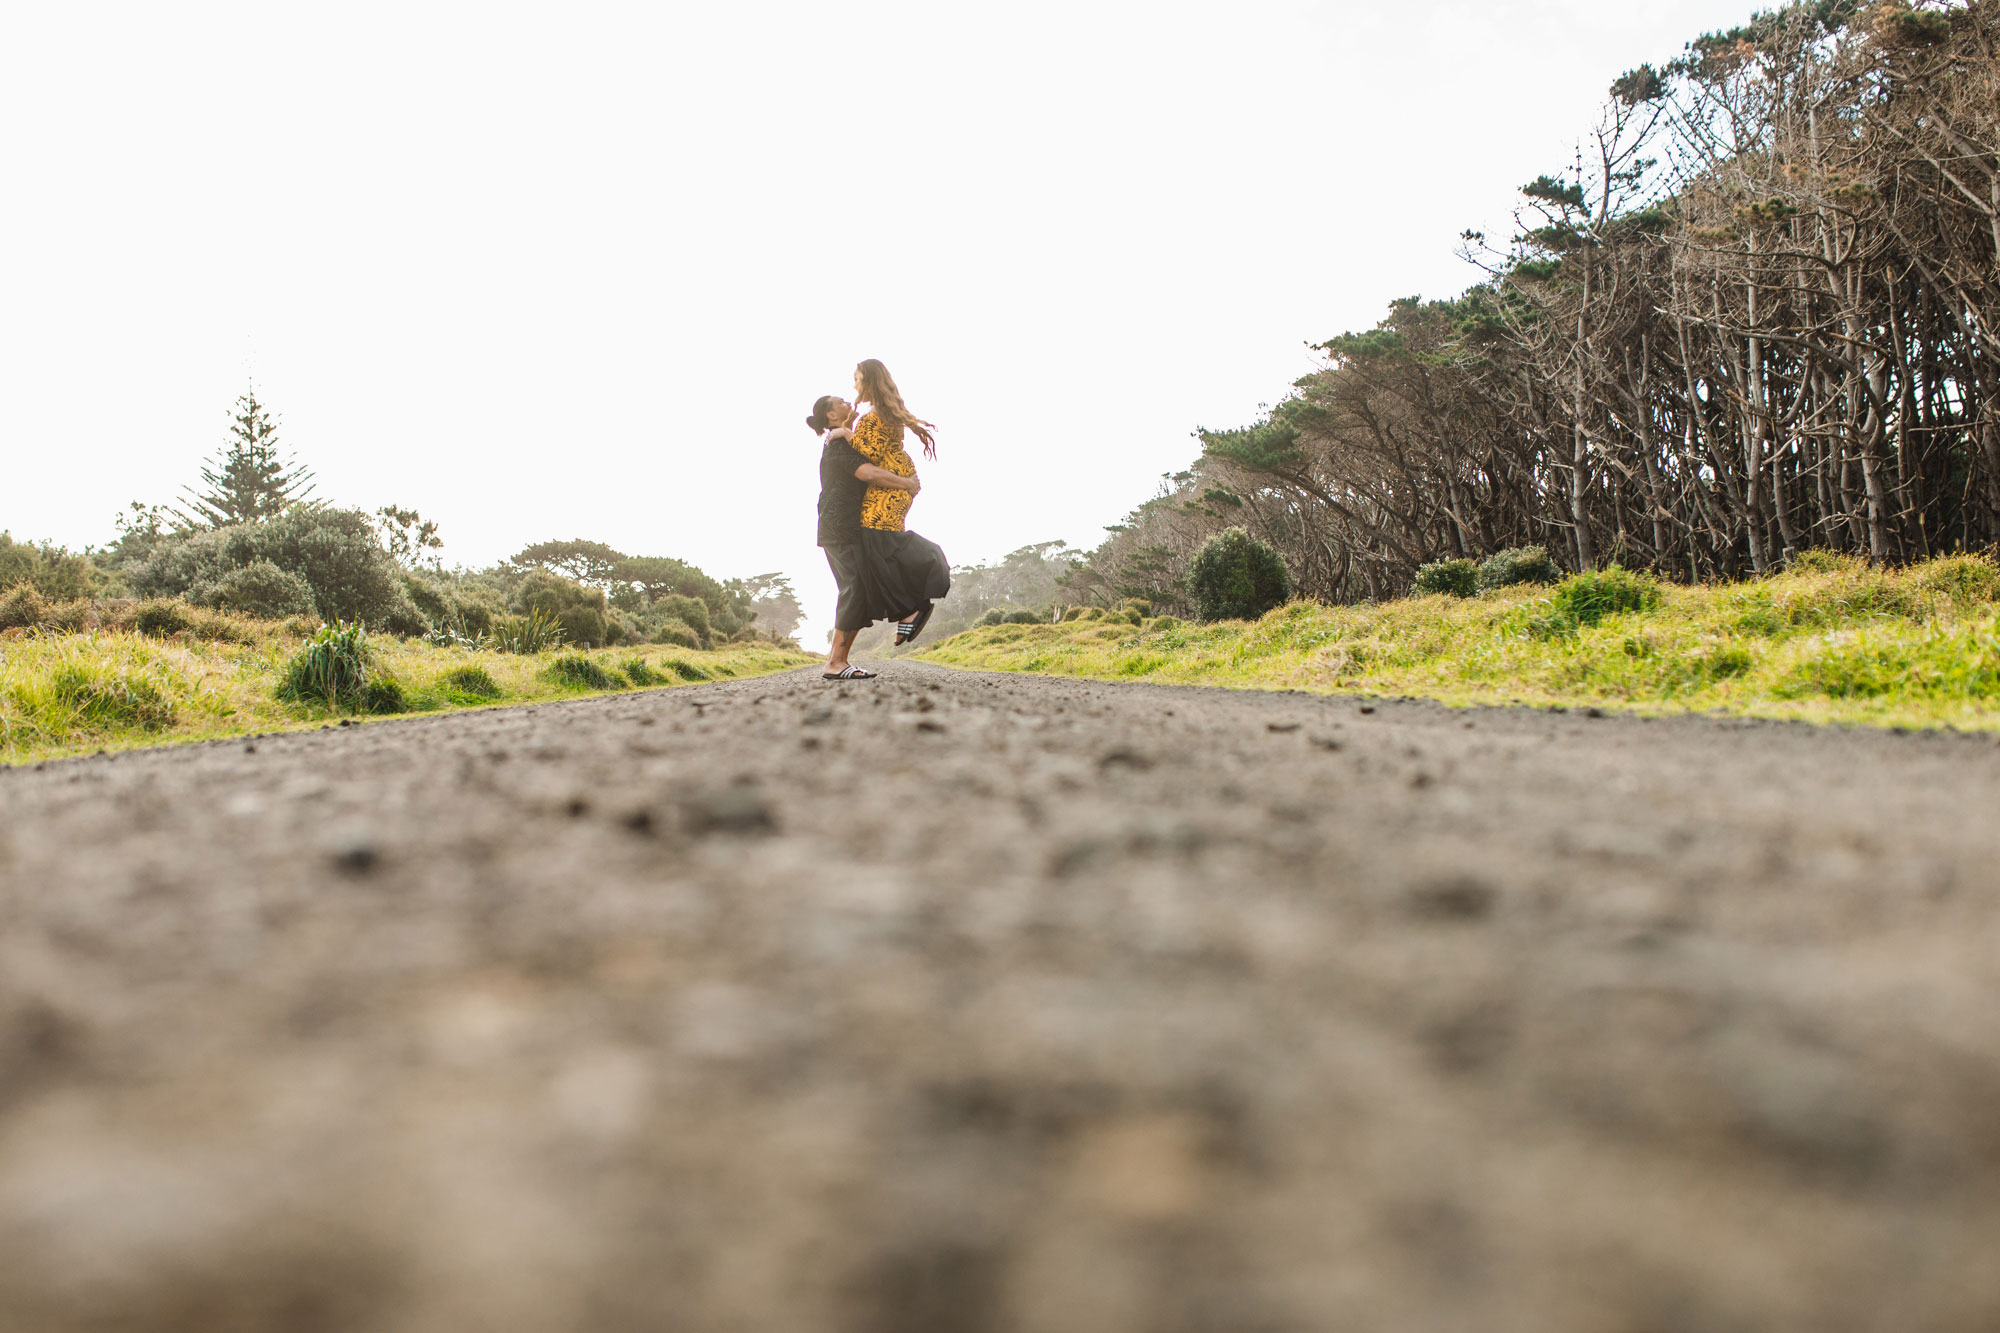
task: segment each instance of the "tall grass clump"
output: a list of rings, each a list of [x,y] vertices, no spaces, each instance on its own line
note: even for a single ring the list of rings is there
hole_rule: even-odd
[[[453,670],[441,678],[439,685],[448,695],[462,695],[474,700],[489,700],[499,698],[503,692],[501,687],[486,668],[476,665],[466,665]]]
[[[666,683],[668,678],[657,671],[643,658],[635,657],[622,665],[624,674],[635,686],[646,687]]]
[[[1595,625],[1610,615],[1654,609],[1661,603],[1661,591],[1657,580],[1650,575],[1625,569],[1615,564],[1604,569],[1579,573],[1563,581],[1544,604],[1546,609],[1528,616],[1528,631],[1537,638],[1559,637]]]
[[[627,682],[623,677],[578,652],[557,657],[543,672],[544,677],[554,683],[582,689],[609,690],[627,688]]]
[[[285,665],[277,692],[280,699],[295,702],[320,704],[331,709],[356,708],[365,701],[373,654],[363,626],[345,624],[324,626],[304,642]]]

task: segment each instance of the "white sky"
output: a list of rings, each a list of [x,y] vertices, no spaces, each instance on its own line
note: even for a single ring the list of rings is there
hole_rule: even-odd
[[[880,356],[940,439],[911,522],[963,565],[1053,537],[1086,546],[1198,452],[1191,430],[1245,424],[1313,364],[1304,343],[1373,324],[1392,297],[1451,295],[1474,276],[1451,253],[1469,224],[1503,233],[1516,186],[1564,164],[1614,76],[1763,6],[1756,0],[1401,0],[953,4],[734,3],[46,4],[9,0],[0,19],[0,529],[75,545],[104,541],[128,500],[169,500],[225,438],[227,409],[251,376],[326,498],[371,509],[398,502],[442,522],[447,561],[484,565],[538,539],[579,536],[693,561],[717,576],[790,571],[812,615],[801,642],[823,642],[832,583],[813,541],[816,444],[802,421],[817,394],[849,391],[853,362]]]

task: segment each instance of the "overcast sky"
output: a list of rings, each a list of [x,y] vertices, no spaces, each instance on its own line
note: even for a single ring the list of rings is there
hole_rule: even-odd
[[[911,522],[965,565],[1047,538],[1087,546],[1197,452],[1191,430],[1245,424],[1314,364],[1304,344],[1374,323],[1392,297],[1454,294],[1474,276],[1451,253],[1467,225],[1500,230],[1518,184],[1563,166],[1614,76],[1749,15],[1749,0],[1401,0],[954,4],[684,3],[229,5],[8,4],[0,26],[0,529],[77,546],[106,540],[128,500],[168,500],[225,441],[227,408],[252,378],[325,498],[370,509],[396,502],[441,522],[449,561],[481,566],[540,539],[580,536],[692,561],[719,576],[789,571],[813,616],[802,642],[823,642],[833,585],[813,541],[816,445],[802,420],[818,393],[848,391],[856,360],[881,357],[940,440]]]

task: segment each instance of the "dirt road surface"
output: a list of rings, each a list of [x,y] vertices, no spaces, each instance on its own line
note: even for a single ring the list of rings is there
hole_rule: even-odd
[[[892,662],[877,682],[826,687],[815,673],[0,770],[0,1329],[249,1333],[817,1330],[898,1333],[1465,1330],[1469,1333],[1994,1330],[2000,1323],[2000,749],[1991,737],[1845,732],[1701,719],[1663,721],[979,675]]]

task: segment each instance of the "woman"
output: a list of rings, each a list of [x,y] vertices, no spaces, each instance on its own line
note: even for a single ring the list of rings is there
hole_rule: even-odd
[[[862,501],[862,570],[875,604],[897,621],[896,643],[911,643],[929,619],[934,601],[947,595],[950,585],[949,564],[940,548],[904,526],[916,492],[896,485],[868,485]],[[884,364],[871,358],[857,365],[854,382],[857,400],[871,408],[855,425],[849,444],[864,460],[899,478],[916,478],[916,468],[903,443],[906,429],[921,439],[926,459],[936,458],[932,424],[911,413]]]
[[[836,396],[827,394],[816,401],[806,422],[821,440],[818,540],[837,583],[835,625],[823,678],[830,681],[869,680],[876,674],[851,664],[848,656],[860,631],[878,619],[894,618],[882,607],[863,569],[861,519],[864,496],[870,485],[915,493],[922,485],[913,475],[905,477],[869,463],[851,447],[853,406]]]

